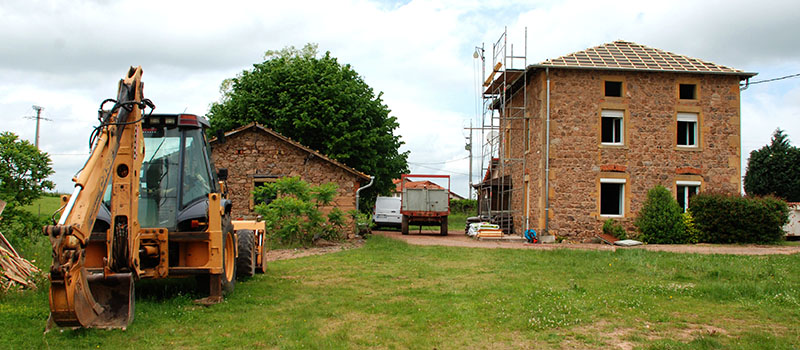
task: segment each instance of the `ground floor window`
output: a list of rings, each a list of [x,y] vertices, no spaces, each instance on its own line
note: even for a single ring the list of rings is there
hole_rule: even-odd
[[[268,204],[275,199],[275,196],[267,199],[261,202],[255,203],[254,198],[252,191],[259,187],[269,183],[275,182],[278,178],[277,176],[266,176],[262,175],[260,176],[258,175],[253,178],[252,186],[250,194],[250,210],[254,209],[255,205],[260,204]]]
[[[611,178],[605,178],[600,180],[600,213],[602,216],[617,217],[622,217],[624,214],[625,179]]]
[[[676,198],[680,207],[681,207],[684,212],[687,210],[689,203],[690,199],[699,192],[700,186],[700,182],[692,181],[676,181],[676,187],[677,191]]]

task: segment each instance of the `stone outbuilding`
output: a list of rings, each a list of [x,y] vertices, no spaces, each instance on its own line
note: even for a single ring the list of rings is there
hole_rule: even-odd
[[[490,202],[510,203],[510,211],[498,204],[497,213],[513,216],[515,234],[520,234],[527,228],[575,240],[584,239],[600,231],[604,221],[612,217],[632,231],[632,223],[646,198],[648,190],[659,184],[669,189],[684,209],[692,196],[701,191],[739,193],[741,188],[740,85],[756,74],[625,41],[617,41],[528,66],[523,69],[500,69],[493,74],[483,95],[492,102],[488,109],[498,114],[497,149],[483,183],[483,193],[493,193]]]
[[[223,138],[215,138],[210,141],[212,148],[212,158],[217,168],[228,168],[229,198],[233,201],[232,214],[235,219],[254,219],[257,215],[254,211],[252,191],[257,187],[285,176],[298,176],[313,186],[331,182],[338,185],[338,193],[332,205],[346,212],[356,208],[356,190],[370,182],[370,176],[347,166],[259,124],[252,123],[225,133]]]

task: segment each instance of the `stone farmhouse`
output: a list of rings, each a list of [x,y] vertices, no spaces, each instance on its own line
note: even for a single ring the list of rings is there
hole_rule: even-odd
[[[699,191],[739,192],[741,187],[740,151],[740,84],[756,74],[625,41],[616,41],[515,70],[507,69],[496,70],[487,82],[486,95],[494,96],[490,108],[499,114],[499,146],[482,184],[478,185],[479,197],[492,203],[493,210],[513,217],[512,231],[518,235],[528,228],[574,240],[584,239],[600,231],[604,221],[612,217],[632,231],[632,222],[646,198],[647,191],[659,184],[671,190],[681,206],[686,207],[690,198]]]
[[[332,182],[338,185],[338,194],[335,199],[333,205],[344,211],[355,209],[356,201],[356,190],[370,182],[370,176],[349,167],[259,124],[252,123],[223,134],[225,138],[215,138],[210,141],[212,148],[212,158],[217,168],[228,168],[228,176],[229,198],[233,201],[232,215],[234,219],[253,219],[258,215],[253,211],[254,205],[252,191],[257,187],[285,176],[297,176],[312,185],[317,185]]]

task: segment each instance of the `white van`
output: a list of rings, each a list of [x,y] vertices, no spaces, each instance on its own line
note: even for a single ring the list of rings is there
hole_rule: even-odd
[[[373,213],[373,222],[376,227],[386,226],[396,227],[400,227],[402,222],[402,216],[400,212],[401,206],[401,198],[397,197],[382,197],[378,196],[376,200]]]

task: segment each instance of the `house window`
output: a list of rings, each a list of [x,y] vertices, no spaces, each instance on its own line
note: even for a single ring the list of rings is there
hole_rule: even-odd
[[[623,135],[624,125],[624,119],[623,121],[624,112],[620,110],[602,110],[601,115],[601,143],[609,145],[622,145],[624,141]]]
[[[622,97],[622,82],[616,81],[605,81],[605,89],[604,89],[606,98],[607,97]]]
[[[530,149],[530,119],[526,117],[524,120],[524,128],[525,128],[524,132],[524,136],[525,152],[528,152]]]
[[[698,113],[677,113],[677,146],[693,147],[697,147],[698,143]]]
[[[676,198],[680,207],[681,207],[684,212],[687,210],[689,203],[690,199],[699,192],[700,187],[701,183],[698,181],[676,181],[676,187],[677,191]]]
[[[262,202],[255,203],[254,198],[252,191],[268,183],[276,182],[277,177],[253,177],[253,184],[250,195],[250,210],[254,209],[255,205],[263,203],[268,204],[277,197],[274,196],[268,198]]]
[[[679,98],[683,100],[695,100],[697,97],[697,93],[696,84],[679,84]]]
[[[600,180],[600,215],[610,217],[622,217],[624,214],[625,179],[613,178],[604,178]]]
[[[511,131],[508,127],[505,131],[504,147],[505,149],[505,157],[506,159],[511,158]]]

